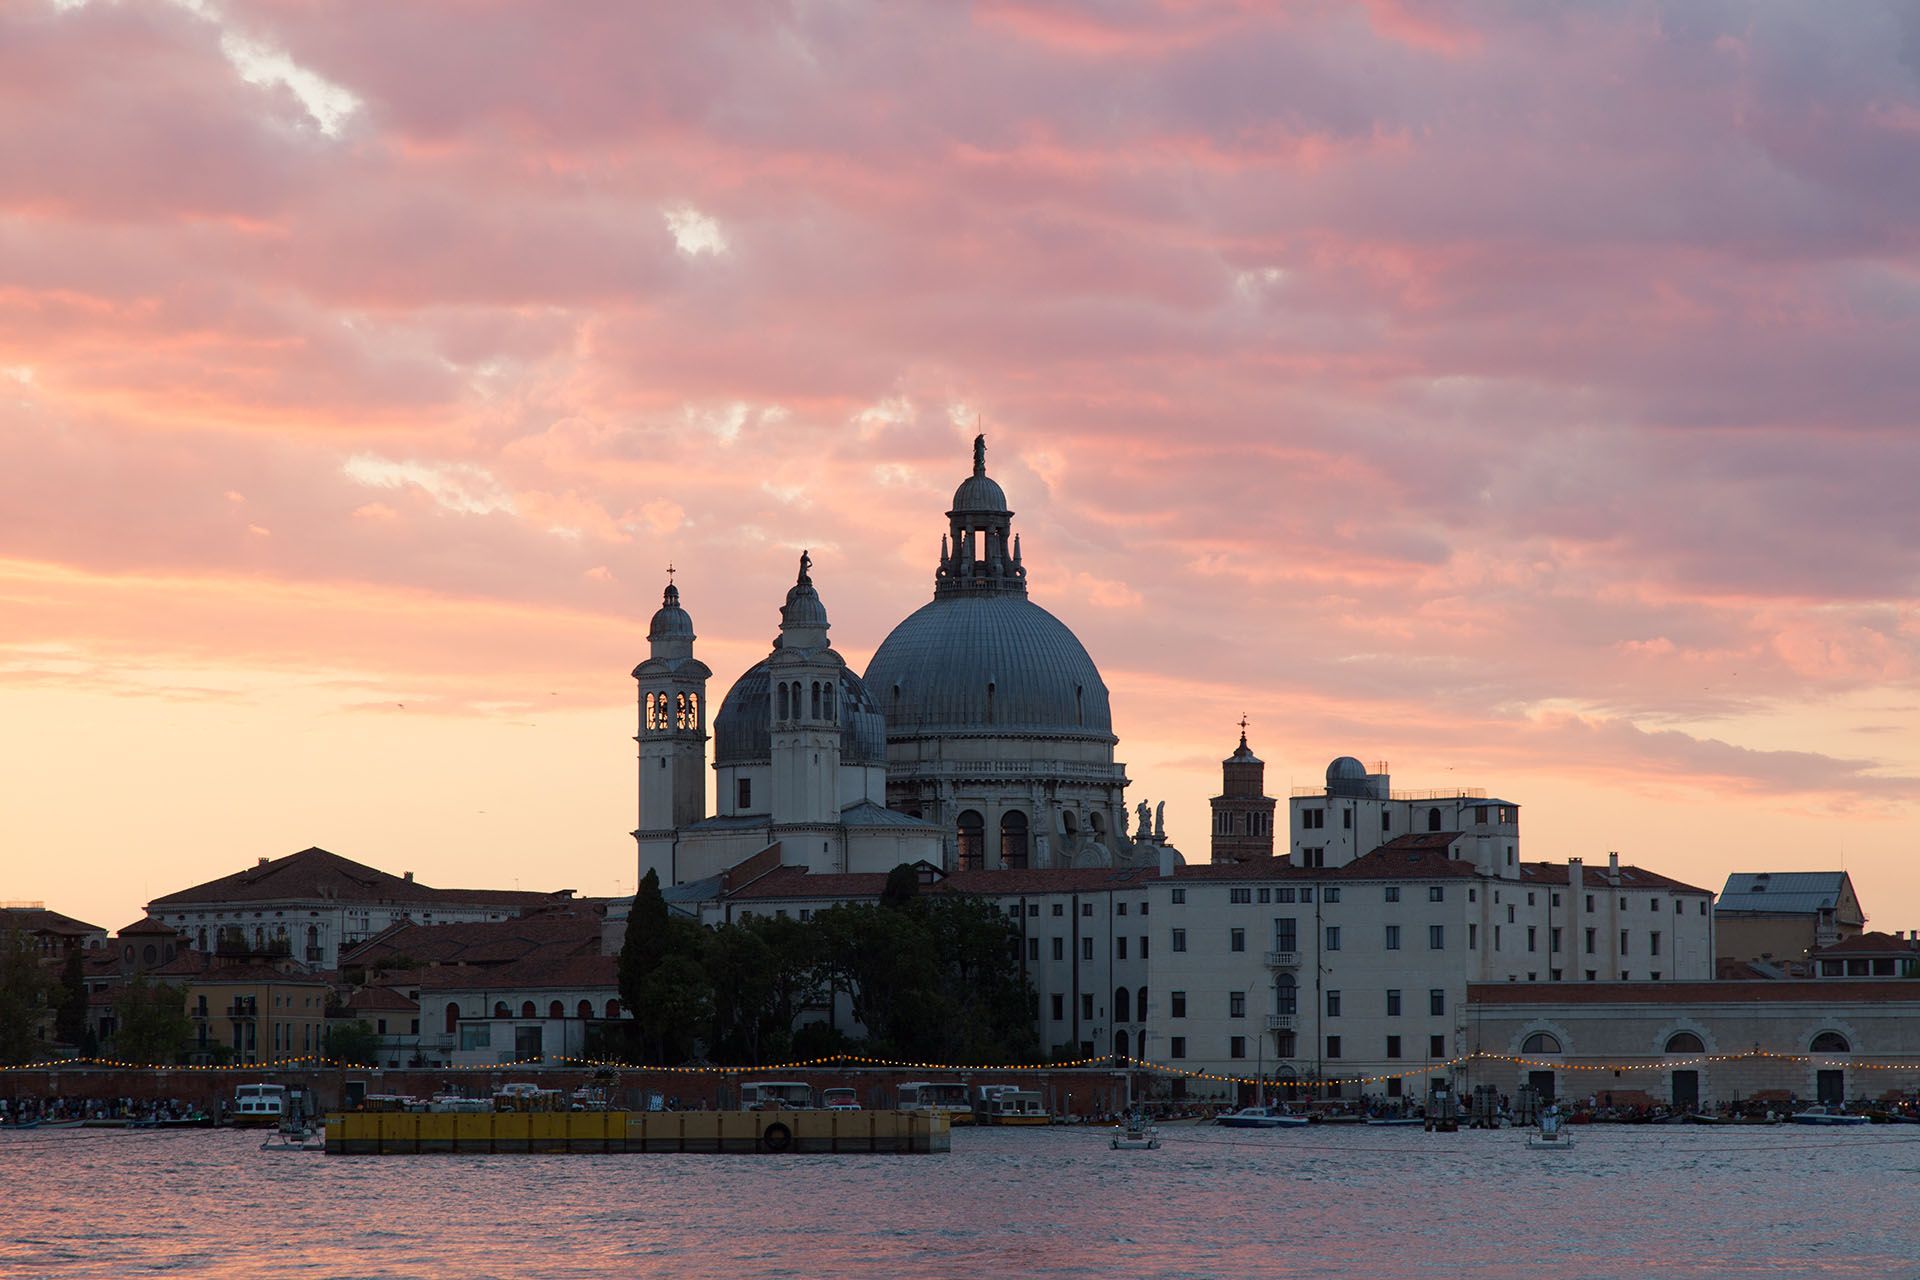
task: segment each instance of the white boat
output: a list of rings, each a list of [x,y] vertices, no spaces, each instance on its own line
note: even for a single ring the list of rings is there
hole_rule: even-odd
[[[1831,1127],[1864,1125],[1870,1123],[1870,1119],[1867,1115],[1852,1114],[1836,1110],[1823,1105],[1817,1105],[1789,1116],[1791,1123]]]
[[[1117,1150],[1148,1150],[1157,1149],[1159,1145],[1156,1128],[1142,1119],[1132,1118],[1124,1125],[1115,1127],[1111,1140],[1111,1148]]]
[[[283,1085],[267,1083],[241,1084],[236,1089],[231,1121],[234,1125],[244,1127],[266,1127],[279,1125],[287,1113],[287,1088]]]
[[[260,1150],[272,1152],[325,1152],[324,1125],[309,1126],[297,1121],[289,1121],[282,1124],[263,1139]]]
[[[1006,1085],[991,1085],[980,1087],[981,1106],[976,1110],[976,1120],[982,1124],[1017,1126],[1045,1126],[1052,1122],[1040,1092]]]
[[[1306,1126],[1310,1122],[1306,1116],[1292,1115],[1277,1107],[1267,1106],[1250,1106],[1219,1117],[1217,1123],[1225,1127],[1240,1128],[1292,1128]]]
[[[1532,1149],[1545,1150],[1570,1150],[1575,1143],[1571,1133],[1567,1131],[1564,1117],[1555,1106],[1548,1106],[1539,1113],[1534,1132],[1528,1135],[1527,1146]]]
[[[804,1082],[786,1081],[753,1081],[741,1083],[740,1111],[805,1110],[812,1107],[812,1088]]]
[[[904,1082],[898,1087],[899,1097],[898,1109],[905,1111],[941,1111],[947,1113],[952,1126],[970,1125],[975,1122],[975,1112],[971,1099],[969,1085],[959,1082],[923,1082]]]

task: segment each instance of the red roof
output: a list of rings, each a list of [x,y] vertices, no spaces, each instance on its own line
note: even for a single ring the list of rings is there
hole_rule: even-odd
[[[315,846],[280,859],[265,860],[254,867],[155,899],[153,905],[279,901],[292,900],[307,901],[322,900],[515,907],[528,906],[565,899],[572,891],[544,892],[484,889],[438,889],[367,866]]]
[[[183,934],[181,930],[148,916],[118,930],[117,937],[124,938],[138,936],[162,936],[175,939]]]
[[[1583,890],[1603,891],[1610,888],[1647,889],[1664,889],[1677,892],[1712,896],[1712,891],[1687,884],[1639,867],[1623,865],[1618,868],[1618,884],[1614,884],[1607,878],[1612,874],[1609,868],[1588,865],[1583,872]],[[1534,862],[1521,864],[1521,879],[1525,882],[1564,886],[1570,883],[1569,868],[1566,863]]]
[[[385,985],[367,985],[355,989],[345,1002],[345,1006],[351,1013],[385,1011],[418,1013],[418,1002],[409,998],[399,991]]]
[[[544,913],[500,921],[439,924],[402,923],[342,954],[342,966],[377,968],[386,960],[412,961],[411,967],[465,964],[486,966],[506,964],[536,952],[569,955],[599,950],[602,923],[598,912],[582,911],[568,914]]]
[[[1894,956],[1909,957],[1920,953],[1920,941],[1901,935],[1881,932],[1865,932],[1812,952],[1813,957],[1820,958],[1852,956],[1861,958]]]
[[[924,893],[954,892],[986,896],[1086,892],[1139,889],[1158,877],[1154,867],[1130,868],[1061,868],[1018,870],[998,869],[954,872],[920,889]],[[804,867],[788,865],[773,870],[727,895],[730,901],[821,899],[842,901],[880,898],[889,877],[883,873],[811,873]]]
[[[81,936],[94,933],[105,934],[104,929],[42,907],[23,907],[19,908],[0,908],[0,927],[11,927],[30,933],[41,933],[65,936]]]
[[[1448,856],[1459,834],[1442,832],[1403,835],[1337,869],[1317,870],[1313,875],[1334,879],[1383,880],[1421,880],[1441,878],[1485,878],[1472,861]]]
[[[494,992],[509,989],[551,988],[578,988],[618,994],[618,962],[616,957],[598,954],[578,955],[535,954],[504,965],[484,967],[451,966],[432,970],[419,976],[423,1002],[427,992],[471,991]]]
[[[1778,979],[1774,980],[1726,981],[1503,983],[1468,984],[1467,1003],[1489,1006],[1518,1006],[1658,1004],[1662,1005],[1796,1003],[1920,1003],[1920,982]]]

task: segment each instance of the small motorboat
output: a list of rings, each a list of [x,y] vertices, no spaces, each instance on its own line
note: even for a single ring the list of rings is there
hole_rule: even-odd
[[[261,1150],[277,1152],[325,1152],[325,1138],[324,1125],[309,1126],[295,1121],[281,1124],[262,1141]]]
[[[1860,1114],[1851,1114],[1821,1105],[1817,1105],[1789,1116],[1791,1123],[1830,1127],[1866,1125],[1871,1122],[1868,1116]]]
[[[1575,1144],[1572,1135],[1567,1131],[1564,1118],[1556,1107],[1548,1106],[1539,1113],[1534,1132],[1529,1134],[1525,1144],[1531,1149],[1544,1150],[1560,1150],[1569,1149]]]
[[[1424,1126],[1425,1122],[1423,1118],[1408,1116],[1383,1116],[1366,1119],[1366,1125],[1370,1127],[1415,1127]]]
[[[1239,1128],[1289,1128],[1306,1126],[1309,1122],[1307,1117],[1288,1114],[1279,1108],[1267,1106],[1251,1106],[1218,1117],[1217,1123],[1224,1127]]]
[[[1155,1127],[1140,1118],[1130,1118],[1125,1124],[1114,1129],[1111,1139],[1111,1148],[1117,1150],[1148,1150],[1157,1149],[1159,1144]]]

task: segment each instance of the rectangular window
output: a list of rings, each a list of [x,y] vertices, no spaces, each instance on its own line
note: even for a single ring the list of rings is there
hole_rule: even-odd
[[[1428,898],[1429,902],[1437,903],[1444,901],[1444,886],[1436,885],[1428,887]]]
[[[1502,938],[1502,927],[1496,924],[1493,929],[1493,949],[1496,951],[1500,950]]]
[[[1283,952],[1297,950],[1297,928],[1295,918],[1276,918],[1274,922],[1274,949]]]
[[[1445,1059],[1447,1055],[1444,1035],[1430,1035],[1429,1056],[1435,1059]]]
[[[1338,903],[1341,897],[1341,890],[1337,887],[1327,887],[1322,896],[1322,901],[1327,904]]]
[[[737,809],[745,810],[751,808],[751,778],[740,778],[737,782]]]
[[[1065,938],[1055,936],[1052,940],[1052,958],[1056,961],[1064,961]]]
[[[1477,950],[1477,923],[1470,923],[1467,925],[1468,931],[1468,946],[1469,950]]]
[[[1585,897],[1585,910],[1590,913],[1595,910],[1595,895],[1588,893]]]
[[[1401,1015],[1402,1007],[1401,991],[1397,989],[1388,989],[1386,993],[1386,1015],[1392,1017],[1397,1017]]]
[[[1391,811],[1384,809],[1381,812],[1381,829],[1383,833],[1391,830]]]
[[[1039,958],[1039,946],[1040,940],[1036,937],[1028,938],[1028,959],[1036,962]]]
[[[1342,1003],[1341,992],[1337,990],[1327,990],[1326,995],[1326,1015],[1330,1018],[1340,1016]]]
[[[1229,997],[1229,1018],[1244,1018],[1245,1012],[1246,992],[1230,992]]]
[[[1149,959],[1149,938],[1146,934],[1139,937],[1139,959],[1144,960]]]
[[[1143,900],[1138,903],[1138,914],[1142,916],[1149,914],[1149,901]]]
[[[1271,900],[1271,889],[1267,887],[1263,887],[1258,890],[1258,902],[1262,904],[1268,904]]]
[[[1052,906],[1051,915],[1057,919],[1064,916],[1064,904],[1055,902]]]
[[[1251,891],[1247,888],[1230,888],[1230,904],[1246,904],[1251,902]]]
[[[1341,1037],[1337,1035],[1331,1035],[1326,1038],[1326,1059],[1339,1059],[1341,1055]]]
[[[1169,1056],[1174,1059],[1184,1059],[1186,1055],[1186,1041],[1184,1037],[1171,1037],[1169,1041]]]
[[[1386,1058],[1391,1059],[1401,1059],[1401,1037],[1395,1035],[1386,1037]]]
[[[1171,890],[1171,902],[1176,905],[1184,904],[1186,900],[1185,895],[1186,892],[1184,887],[1176,887]]]
[[[460,1027],[460,1046],[462,1050],[471,1050],[491,1047],[491,1024],[486,1023],[476,1024],[462,1023]]]
[[[1246,1040],[1244,1036],[1231,1036],[1229,1042],[1229,1057],[1235,1059],[1244,1059],[1246,1055]]]
[[[1585,953],[1589,955],[1596,954],[1597,929],[1588,927],[1585,931]]]
[[[1182,991],[1173,991],[1170,996],[1170,1016],[1174,1018],[1184,1018],[1186,1014],[1186,993]]]
[[[1280,903],[1293,903],[1296,899],[1296,892],[1294,888],[1288,887],[1284,887],[1276,890],[1276,901]]]
[[[1091,936],[1082,938],[1082,959],[1089,961],[1094,958],[1094,942]]]
[[[1326,936],[1325,949],[1329,951],[1337,951],[1341,949],[1340,926],[1327,926],[1325,932]]]
[[[1182,929],[1173,929],[1171,933],[1171,942],[1172,950],[1177,953],[1186,951],[1186,931]]]
[[[1562,949],[1562,928],[1553,926],[1550,930],[1550,951],[1556,953]]]
[[[1527,939],[1527,951],[1532,952],[1537,951],[1537,928],[1534,926],[1528,926],[1526,931]]]
[[[1444,950],[1445,942],[1445,925],[1434,924],[1429,926],[1429,950]]]
[[[1314,890],[1311,886],[1303,887],[1299,890],[1299,901],[1302,903],[1309,903],[1313,901]]]
[[[1117,904],[1116,909],[1116,915],[1123,917],[1127,915],[1127,904],[1123,901]]]
[[[1655,931],[1650,934],[1650,955],[1655,956],[1660,955],[1660,946],[1661,936],[1659,932]]]
[[[1245,952],[1245,930],[1241,928],[1235,928],[1230,931],[1230,950],[1234,952]]]
[[[1509,904],[1507,914],[1507,923],[1511,924],[1516,922],[1515,912],[1516,910],[1515,905]]]
[[[1093,916],[1093,906],[1091,902],[1086,902],[1081,904],[1081,916],[1089,918]]]
[[[1325,824],[1325,809],[1302,809],[1302,829],[1323,829]]]
[[[1385,950],[1401,950],[1401,930],[1399,925],[1386,925],[1385,930]]]
[[[1430,1016],[1445,1016],[1445,989],[1430,989],[1429,998]]]
[[[1081,1016],[1083,1020],[1090,1020],[1093,1016],[1093,996],[1089,993],[1084,993],[1080,996]]]
[[[1126,935],[1115,936],[1115,957],[1119,960],[1123,960],[1127,959],[1127,949],[1128,941]]]
[[[1400,901],[1400,890],[1399,886],[1386,886],[1384,892],[1384,900],[1389,903],[1396,903]]]
[[[1343,828],[1347,829],[1351,829],[1353,825],[1353,812],[1352,808],[1342,809],[1343,823]]]
[[[1626,956],[1629,952],[1629,932],[1623,929],[1619,933],[1619,955]]]
[[[1056,993],[1051,996],[1051,1011],[1052,1019],[1056,1021],[1064,1020],[1064,994]]]

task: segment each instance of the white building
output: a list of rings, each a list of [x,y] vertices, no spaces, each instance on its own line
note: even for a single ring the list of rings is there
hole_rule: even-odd
[[[1393,792],[1384,762],[1370,770],[1357,759],[1345,755],[1328,764],[1325,788],[1296,788],[1290,800],[1290,849],[1292,865],[1310,867],[1341,867],[1403,834],[1454,832],[1464,839],[1457,847],[1475,864],[1491,873],[1510,872],[1518,865],[1518,804],[1490,798],[1476,788]]]
[[[436,889],[415,881],[410,871],[398,877],[316,847],[277,859],[260,858],[254,867],[152,900],[147,914],[185,935],[196,949],[211,953],[223,935],[240,934],[246,945],[260,951],[282,944],[294,960],[319,970],[336,968],[341,952],[400,923],[440,924],[510,919],[530,909],[571,899],[572,890],[549,892],[477,889]]]

